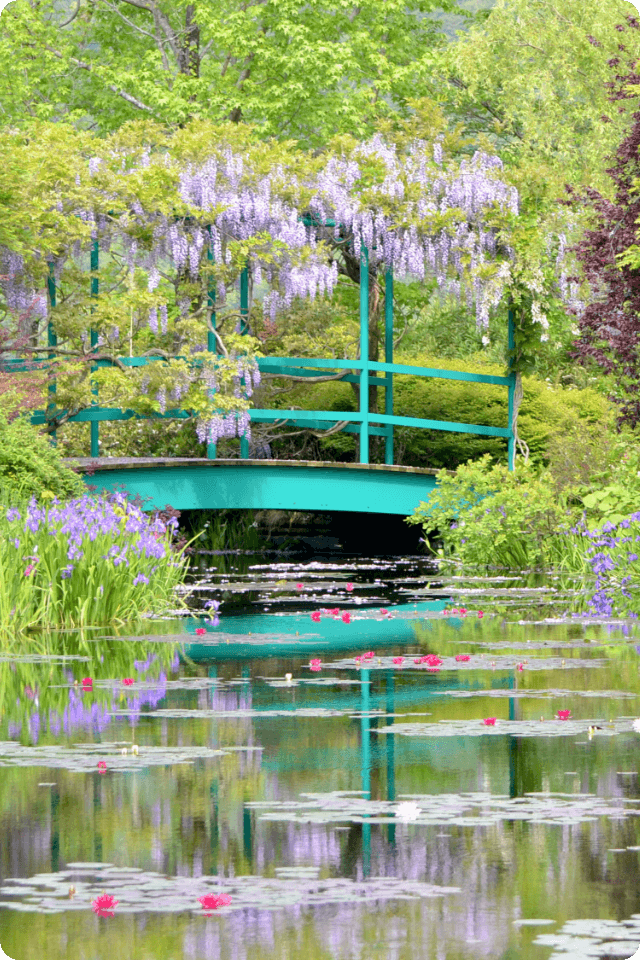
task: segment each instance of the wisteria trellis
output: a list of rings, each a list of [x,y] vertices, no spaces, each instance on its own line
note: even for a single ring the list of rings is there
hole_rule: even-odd
[[[262,173],[249,152],[219,145],[204,161],[180,162],[167,152],[146,152],[134,162],[123,156],[120,180],[126,185],[133,175],[143,178],[160,168],[173,174],[177,201],[185,212],[181,217],[145,207],[134,194],[124,213],[110,215],[104,189],[96,209],[79,211],[104,255],[113,244],[121,244],[128,271],[145,270],[148,294],[158,293],[157,301],[148,306],[148,324],[153,334],[167,334],[169,318],[166,290],[158,290],[167,266],[185,282],[176,285],[179,314],[186,319],[192,308],[192,292],[183,292],[186,284],[198,285],[220,311],[227,304],[227,287],[241,273],[235,258],[240,244],[247,246],[246,265],[256,285],[266,279],[270,288],[263,298],[264,312],[273,319],[297,297],[313,298],[332,293],[338,278],[337,241],[349,246],[356,258],[366,248],[369,266],[420,279],[432,274],[442,289],[475,304],[477,324],[486,329],[491,308],[498,304],[511,275],[511,249],[497,246],[499,216],[518,213],[518,192],[498,178],[503,162],[479,151],[470,159],[444,164],[440,142],[413,141],[403,152],[377,135],[369,141],[327,156],[311,170],[278,165]],[[191,348],[201,362],[182,366],[170,384],[169,395],[179,401],[193,386],[211,399],[197,417],[198,440],[214,444],[221,436],[249,436],[248,399],[261,378],[252,353],[228,355],[211,319],[203,327],[218,344],[218,356],[208,353],[204,344]],[[31,287],[21,257],[9,250],[0,251],[3,292],[10,312],[48,315],[48,298]],[[96,344],[117,352],[121,332],[117,325],[101,331]],[[53,262],[53,276],[60,281],[66,266],[82,253],[78,245]],[[106,158],[88,159],[88,174],[98,183]],[[149,385],[149,374],[134,367],[127,372],[140,380],[139,391],[144,394]],[[162,413],[167,409],[167,386],[162,384],[154,395]],[[226,415],[220,404],[222,381],[231,377]],[[152,235],[152,243],[141,244],[138,234],[143,226]],[[536,318],[544,327],[545,317],[538,311]]]

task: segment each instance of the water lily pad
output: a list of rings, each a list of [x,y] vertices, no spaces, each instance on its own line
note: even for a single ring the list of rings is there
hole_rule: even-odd
[[[66,869],[55,875],[43,874],[28,878],[6,879],[0,889],[0,895],[6,898],[0,905],[11,909],[53,913],[91,909],[91,900],[101,893],[111,893],[118,901],[117,914],[203,912],[197,898],[209,893],[231,895],[231,904],[216,911],[221,915],[245,910],[276,909],[287,907],[307,907],[350,902],[370,905],[372,902],[439,897],[460,892],[459,888],[388,877],[373,877],[360,881],[344,878],[318,878],[316,868],[288,868],[278,872],[275,877],[241,876],[232,878],[167,876],[128,868],[110,869],[112,864],[68,864]],[[76,886],[74,898],[69,898],[69,885]]]

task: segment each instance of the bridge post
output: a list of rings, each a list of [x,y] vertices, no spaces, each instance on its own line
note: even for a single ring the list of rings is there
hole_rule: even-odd
[[[361,421],[360,428],[360,463],[369,463],[369,259],[367,247],[363,243],[361,247],[360,264],[360,384],[359,388]]]
[[[47,282],[50,304],[51,309],[56,307],[56,287],[53,262],[49,262],[49,273]],[[46,413],[46,419],[47,423],[51,419],[55,405],[56,386],[55,381],[48,386],[49,402]],[[48,346],[52,348],[57,346],[57,337],[53,325],[49,321],[48,328]],[[51,445],[56,446],[57,442],[57,431],[53,430],[50,436]],[[55,354],[49,353],[49,360],[55,359]]]
[[[385,275],[385,363],[393,364],[393,274],[392,269],[388,268]],[[387,372],[385,390],[385,414],[393,417],[393,376],[392,372]],[[391,423],[387,428],[387,434],[385,440],[385,464],[393,466],[394,452],[394,427]]]
[[[90,421],[90,455],[93,459],[99,457],[99,421]],[[90,259],[90,269],[93,274],[97,274],[99,267],[99,243],[96,238],[92,244]],[[99,280],[97,276],[92,276],[91,281],[91,298],[97,298],[99,291]],[[98,345],[98,334],[96,330],[92,328],[90,333],[91,337],[91,345],[92,349]],[[97,404],[98,390],[98,386],[92,386],[92,394],[97,398],[93,405]],[[97,364],[92,365],[92,372],[98,369]]]
[[[240,275],[240,312],[241,316],[240,325],[240,332],[243,336],[248,333],[249,297],[249,271],[248,266],[245,266]],[[243,459],[249,459],[249,444],[246,435],[240,438],[240,457]]]
[[[513,308],[510,307],[508,313],[508,327],[509,373],[508,400],[508,427],[509,431],[508,446],[508,469],[512,472],[515,468],[515,433],[514,429],[515,387],[516,374],[512,371],[513,363],[513,353],[515,346],[515,332]]]
[[[216,326],[216,293],[213,277],[209,284],[207,299],[207,303],[211,327],[215,330]],[[209,352],[217,355],[217,346],[215,334],[212,330],[208,330],[207,335],[207,348]],[[207,459],[216,459],[217,445],[214,443],[207,443]],[[207,259],[211,264],[214,260],[214,256],[211,244],[211,229],[208,227],[209,241],[207,252]]]

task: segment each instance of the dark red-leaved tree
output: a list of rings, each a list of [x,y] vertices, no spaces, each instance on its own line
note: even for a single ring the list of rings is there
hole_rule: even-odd
[[[588,188],[580,192],[566,186],[570,199],[562,202],[569,205],[588,204],[594,211],[594,228],[585,231],[583,238],[573,249],[591,288],[591,299],[578,318],[580,333],[571,355],[581,363],[593,362],[604,372],[612,376],[614,385],[612,399],[619,405],[619,419],[635,425],[640,422],[640,270],[627,267],[621,268],[615,258],[640,241],[640,190],[640,111],[631,114],[632,127],[616,152],[616,164],[607,170],[615,185],[615,201],[609,201],[594,189]],[[627,73],[617,72],[608,85],[610,102],[618,104],[619,113],[626,110],[619,102],[640,96],[640,62],[629,61],[626,65]],[[640,30],[640,22],[630,15],[627,19],[628,28],[620,25],[615,28],[622,33],[627,29]],[[620,70],[621,58],[615,57],[607,62],[614,70]],[[618,48],[624,56],[626,49],[621,42]]]

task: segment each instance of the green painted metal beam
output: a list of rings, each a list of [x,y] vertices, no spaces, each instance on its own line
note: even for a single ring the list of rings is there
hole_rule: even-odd
[[[145,509],[162,508],[168,504],[177,509],[273,509],[376,513],[410,515],[421,500],[425,502],[436,485],[435,471],[377,465],[311,463],[302,461],[196,460],[155,461],[141,458],[132,462],[101,460],[86,482],[101,492],[124,488],[132,498],[137,494],[146,500]],[[84,471],[90,462],[69,461]]]
[[[90,269],[92,274],[91,283],[91,298],[97,298],[99,294],[99,280],[97,275],[99,268],[99,244],[97,238],[92,244],[90,258]],[[99,421],[95,420],[90,422],[90,446],[91,456],[95,457],[99,456]],[[98,341],[98,332],[92,328],[90,333],[92,350],[97,347]],[[98,390],[97,386],[92,386],[92,393],[96,398],[95,402],[97,405]],[[92,371],[96,370],[97,366],[93,363]]]

